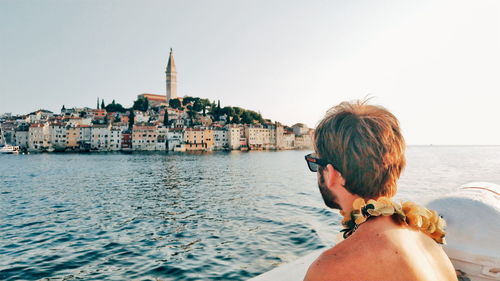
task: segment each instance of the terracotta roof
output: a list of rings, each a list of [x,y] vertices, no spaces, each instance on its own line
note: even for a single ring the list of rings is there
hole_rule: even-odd
[[[146,93],[144,93],[139,96],[142,96],[149,100],[164,101],[166,101],[166,96],[162,95],[152,94]]]

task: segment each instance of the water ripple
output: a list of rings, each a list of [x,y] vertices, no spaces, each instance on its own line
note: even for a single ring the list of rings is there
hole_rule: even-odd
[[[332,244],[338,230],[340,217],[337,212],[325,208],[317,189],[316,176],[308,171],[303,160],[304,151],[285,151],[281,152],[246,153],[170,154],[155,153],[137,154],[56,154],[0,155],[0,280],[244,280],[317,249]],[[500,182],[500,148],[445,148],[438,150],[431,148],[409,148],[409,165],[401,181],[401,197],[415,199],[447,193],[465,180],[487,180]],[[427,171],[431,165],[436,173],[430,177]],[[482,161],[471,161],[476,157],[481,157]]]

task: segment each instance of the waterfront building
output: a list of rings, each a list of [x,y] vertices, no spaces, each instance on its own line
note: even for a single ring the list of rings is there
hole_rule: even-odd
[[[246,125],[245,128],[245,137],[247,140],[249,149],[254,150],[269,149],[274,148],[274,144],[271,140],[271,133],[272,135],[271,129],[258,125]]]
[[[80,149],[84,151],[88,151],[91,149],[92,135],[92,129],[91,125],[78,125],[76,126],[79,131],[78,136],[78,144]]]
[[[3,139],[3,140],[0,144],[13,144],[15,140],[14,133],[15,135],[15,130],[18,126],[14,120],[8,120],[10,121],[3,122],[0,126],[2,130],[1,134]]]
[[[130,130],[126,130],[122,132],[122,140],[121,145],[122,151],[131,151],[132,149],[132,134]]]
[[[0,125],[0,145],[5,145],[5,140],[2,128],[1,127]]]
[[[291,131],[286,130],[283,135],[283,149],[293,149],[295,144],[295,134]]]
[[[68,149],[75,150],[79,149],[80,130],[81,129],[76,126],[78,125],[71,124],[73,125],[68,125],[66,129],[66,148]]]
[[[178,148],[180,149],[184,142],[184,128],[180,127],[175,127],[177,128],[169,128],[168,131],[167,135],[168,143],[168,150],[175,150],[173,149]]]
[[[132,132],[132,150],[143,150],[147,151],[156,149],[157,138],[158,136],[157,130],[157,126],[143,125],[134,125]]]
[[[233,150],[237,150],[240,149],[240,145],[241,131],[240,126],[236,124],[232,124],[230,125],[226,125],[227,132],[227,136],[229,149]]]
[[[310,134],[303,134],[305,135],[295,136],[294,148],[303,149],[312,149],[313,145],[312,144],[312,139]]]
[[[223,128],[217,128],[213,130],[214,140],[214,145],[213,149],[216,150],[222,150],[227,149],[229,148],[228,133],[227,129]]]
[[[156,146],[155,150],[162,151],[163,151],[167,150],[166,143],[167,143],[168,135],[168,131],[169,131],[168,127],[164,126],[158,126],[157,129],[157,134],[158,132]]]
[[[46,128],[48,131],[48,142],[49,146],[58,151],[62,151],[66,149],[67,141],[67,134],[66,125],[67,124],[56,121],[57,122],[50,122]]]
[[[295,135],[299,136],[304,135],[309,133],[309,129],[305,124],[301,123],[297,123],[292,126],[293,132]]]
[[[108,125],[102,124],[94,124],[91,128],[91,149],[94,150],[103,151],[107,151],[109,148],[109,137],[111,133],[110,131],[110,127]]]
[[[187,151],[192,150],[213,150],[214,142],[214,137],[213,130],[209,129],[201,128],[186,128],[184,136],[185,138],[185,147]]]
[[[170,51],[169,58],[166,69],[166,99],[167,103],[172,99],[176,99],[177,97],[177,81],[176,77],[177,75],[176,68],[173,55],[173,51],[171,47]]]
[[[14,145],[18,146],[22,149],[26,149],[28,148],[28,144],[29,126],[19,126],[19,127],[15,129]],[[1,133],[0,136],[1,138]],[[1,144],[1,140],[0,142]]]
[[[34,123],[30,125],[28,133],[28,149],[31,151],[40,151],[46,147],[44,129],[44,124],[38,123]]]
[[[124,132],[123,126],[113,124],[111,127],[110,132],[109,139],[108,150],[113,151],[118,151],[122,149],[122,145],[121,144],[123,136],[122,135],[123,130]]]
[[[284,133],[284,128],[282,125],[278,124],[276,124],[275,131],[275,136],[276,142],[275,140],[276,149],[284,149],[284,141],[283,137]]]

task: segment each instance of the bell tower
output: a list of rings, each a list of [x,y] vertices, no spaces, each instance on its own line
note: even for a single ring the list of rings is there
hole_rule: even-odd
[[[176,76],[177,74],[173,55],[173,51],[170,47],[170,51],[168,63],[166,69],[166,93],[167,103],[172,99],[176,99],[177,97],[177,81]]]

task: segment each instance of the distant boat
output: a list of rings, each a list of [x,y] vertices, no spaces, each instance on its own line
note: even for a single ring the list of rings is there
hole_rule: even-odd
[[[12,146],[7,144],[1,148],[0,149],[0,154],[15,154],[19,153],[20,149],[19,146]]]

